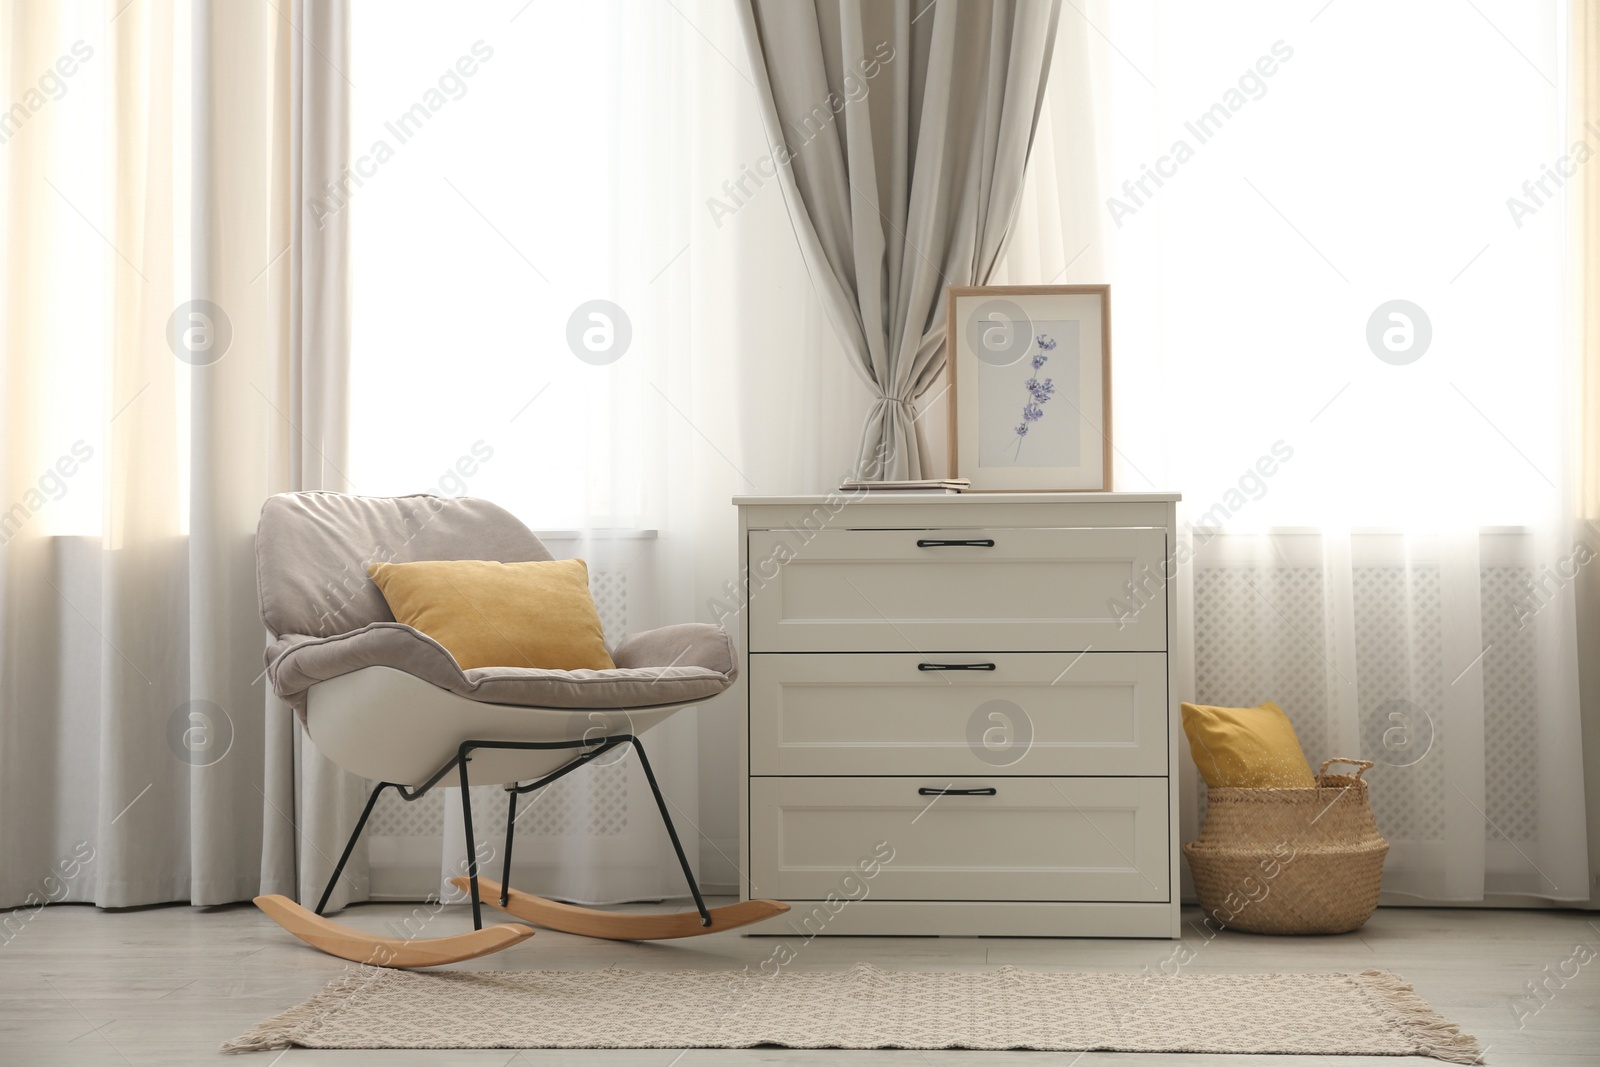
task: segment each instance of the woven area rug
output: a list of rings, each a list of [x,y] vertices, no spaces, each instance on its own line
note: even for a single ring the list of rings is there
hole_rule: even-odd
[[[1370,970],[1355,974],[1157,975],[1034,972],[1013,967],[981,972],[904,972],[860,964],[846,971],[761,973],[704,971],[636,972],[620,970],[411,972],[366,967],[343,975],[311,999],[222,1047],[237,1052],[301,1046],[320,1049],[557,1048],[742,1048],[765,1044],[801,1048],[1007,1049],[1331,1055],[1420,1055],[1458,1063],[1479,1063],[1478,1043],[1438,1015],[1395,974]]]

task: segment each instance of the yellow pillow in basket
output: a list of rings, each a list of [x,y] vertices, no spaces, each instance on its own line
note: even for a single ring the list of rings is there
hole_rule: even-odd
[[[416,628],[444,645],[463,670],[494,666],[573,670],[614,668],[589,589],[586,563],[580,559],[505,564],[491,561],[432,561],[370,564],[367,569],[398,621]]]
[[[1209,787],[1282,788],[1312,788],[1317,784],[1286,714],[1270,700],[1254,708],[1230,708],[1183,703],[1181,707],[1183,723],[1197,767]]]

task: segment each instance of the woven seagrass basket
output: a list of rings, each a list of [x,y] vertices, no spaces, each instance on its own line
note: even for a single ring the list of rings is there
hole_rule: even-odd
[[[1370,761],[1331,759],[1320,765],[1316,788],[1216,788],[1209,790],[1205,821],[1199,838],[1183,846],[1193,877],[1197,896],[1207,918],[1227,928],[1269,934],[1327,934],[1348,932],[1362,926],[1376,909],[1388,843],[1377,830],[1362,773],[1374,765]],[[1326,773],[1334,762],[1357,766],[1354,776]]]

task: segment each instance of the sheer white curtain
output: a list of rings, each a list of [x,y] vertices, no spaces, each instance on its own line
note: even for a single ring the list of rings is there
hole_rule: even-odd
[[[469,7],[357,0],[354,33],[354,172],[350,192],[325,207],[350,213],[354,262],[351,484],[358,493],[464,492],[501,502],[548,539],[554,554],[586,557],[607,637],[671,622],[712,619],[708,602],[737,580],[733,494],[824,489],[848,473],[868,399],[821,318],[772,174],[732,6],[719,3],[527,5],[523,0]],[[684,896],[682,879],[636,763],[625,752],[614,765],[588,769],[521,803],[514,878],[520,886],[577,901],[612,901]],[[734,704],[727,698],[681,714],[643,738],[704,885],[732,889],[738,850]],[[373,818],[372,890],[401,897],[437,891],[463,856],[455,798],[443,796],[409,804],[386,798]],[[504,794],[477,790],[473,815],[487,845],[504,834]]]
[[[5,251],[0,311],[0,825],[0,908],[69,899],[116,907],[171,901],[218,904],[313,883],[329,868],[353,785],[294,737],[291,715],[259,685],[264,636],[256,606],[253,535],[262,498],[278,490],[321,487],[326,468],[343,465],[336,442],[342,413],[317,407],[325,389],[341,380],[340,271],[318,257],[339,238],[296,241],[297,172],[337,145],[335,76],[340,4],[197,3],[0,3],[0,235]]]
[[[1565,340],[1563,185],[1567,167],[1563,3],[1087,4],[1065,18],[1049,118],[1008,272],[1010,281],[1111,281],[1114,289],[1117,487],[1181,489],[1188,530],[1177,572],[1192,656],[1185,697],[1240,706],[1275,698],[1291,715],[1310,760],[1355,755],[1378,762],[1370,777],[1379,825],[1392,843],[1384,884],[1395,900],[1588,899],[1571,583],[1596,552],[1595,531],[1576,526],[1574,364]],[[1204,797],[1186,765],[1194,803],[1185,805],[1188,837]]]

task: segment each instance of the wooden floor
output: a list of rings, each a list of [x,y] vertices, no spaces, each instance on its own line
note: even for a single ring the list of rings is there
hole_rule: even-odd
[[[217,1045],[309,996],[347,966],[296,941],[249,906],[203,909],[176,906],[107,913],[80,905],[39,911],[0,948],[0,1062],[4,1067],[85,1065],[274,1064],[527,1067],[612,1064],[639,1067],[766,1064],[914,1067],[979,1064],[1013,1067],[1126,1067],[1183,1062],[1209,1067],[1373,1064],[1389,1067],[1438,1061],[1392,1058],[1152,1055],[942,1051],[656,1050],[595,1051],[328,1052],[299,1049],[226,1058]],[[1441,1012],[1486,1044],[1488,1064],[1568,1067],[1600,1060],[1600,913],[1385,908],[1358,934],[1295,940],[1226,933],[1209,940],[1189,927],[1190,973],[1389,969],[1403,975]],[[1170,958],[1175,941],[822,938],[797,946],[796,969],[839,969],[864,960],[887,968],[980,970],[1008,964],[1044,970],[1137,971]],[[458,967],[478,969],[737,968],[766,959],[778,942],[726,933],[678,942],[614,943],[543,932],[506,952]],[[378,904],[348,909],[340,919],[379,932],[413,914],[409,905]],[[469,928],[464,909],[451,908],[427,925],[427,936]],[[1543,978],[1552,991],[1535,1015],[1530,999],[1520,1025],[1515,999]]]

